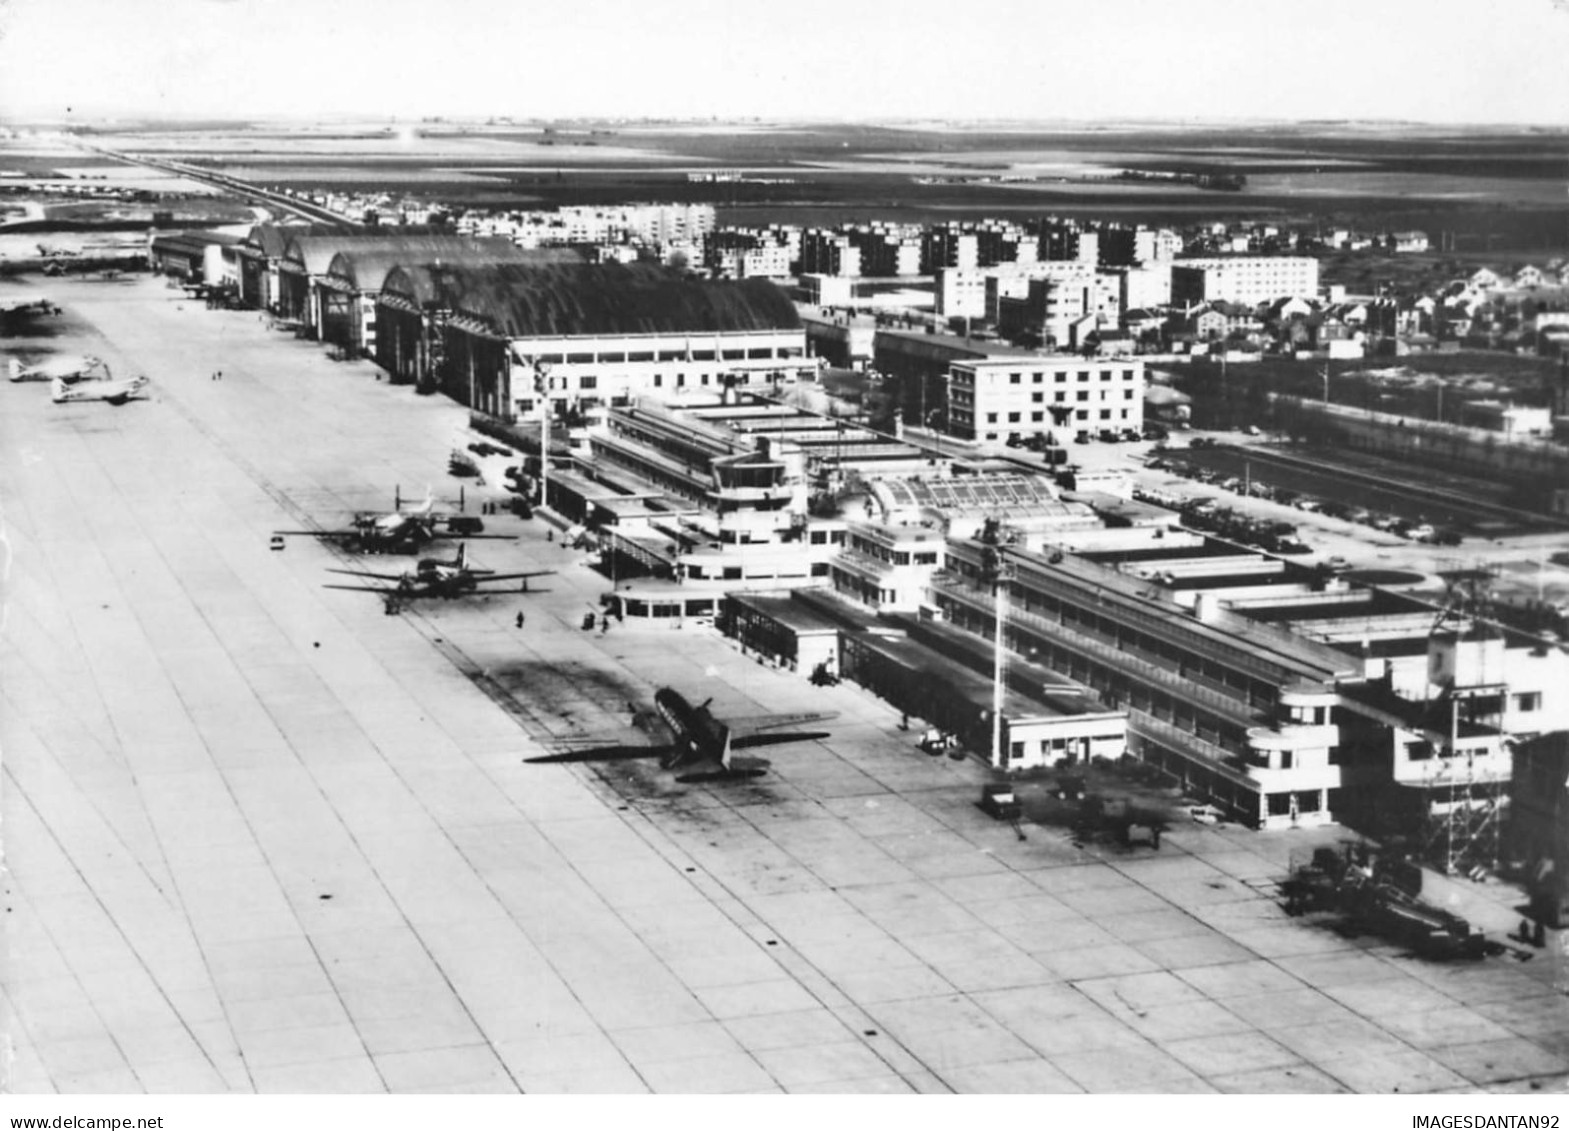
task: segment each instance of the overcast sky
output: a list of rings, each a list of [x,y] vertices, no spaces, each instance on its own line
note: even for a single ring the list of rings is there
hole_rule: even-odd
[[[1569,0],[942,0],[553,0],[0,0],[0,111],[58,116],[106,113],[238,116],[359,114],[408,117],[432,115],[899,118],[1393,118],[1440,122],[1506,122],[1569,125]]]

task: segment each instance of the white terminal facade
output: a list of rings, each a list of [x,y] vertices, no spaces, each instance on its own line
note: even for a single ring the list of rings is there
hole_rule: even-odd
[[[962,438],[985,441],[1023,440],[1053,432],[1088,430],[1097,431],[1106,428],[1143,430],[1144,361],[1130,357],[1087,359],[1076,356],[1017,357],[952,362],[948,372],[949,431]]]

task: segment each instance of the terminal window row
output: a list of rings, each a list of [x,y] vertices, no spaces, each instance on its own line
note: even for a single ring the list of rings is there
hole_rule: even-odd
[[[1022,384],[1023,373],[1009,373],[1009,384]],[[1053,374],[1055,383],[1065,383],[1068,375],[1066,371],[1059,371]],[[1121,379],[1125,381],[1132,381],[1135,377],[1135,370],[1122,370]],[[1031,374],[1033,383],[1038,384],[1044,383],[1044,372],[1035,372]],[[1101,381],[1112,381],[1114,374],[1110,369],[1101,371],[1100,376]],[[1078,371],[1077,376],[1078,381],[1088,381],[1091,376],[1091,371]]]

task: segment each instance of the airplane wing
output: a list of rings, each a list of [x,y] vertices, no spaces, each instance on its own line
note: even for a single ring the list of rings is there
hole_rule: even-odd
[[[522,579],[555,574],[558,571],[550,570],[502,574],[498,574],[481,571],[473,571],[476,583],[483,583]]]
[[[734,718],[725,716],[725,725],[730,726],[731,744],[737,747],[766,747],[784,742],[802,742],[807,739],[821,739],[826,734],[770,734],[766,731],[776,731],[793,726],[804,726],[808,723],[824,723],[839,717],[839,711],[801,711],[794,714],[762,715],[744,715]]]
[[[647,745],[607,745],[563,751],[524,759],[527,764],[566,764],[607,762],[662,757],[666,752],[665,748]]]
[[[565,751],[523,759],[528,764],[582,764],[660,758],[662,768],[676,770],[675,780],[682,784],[705,784],[754,779],[767,773],[768,762],[758,759],[733,760],[729,767],[716,760],[684,763],[677,767],[664,767],[664,756],[670,752],[670,747],[642,745],[612,745]]]
[[[351,576],[366,579],[371,579],[396,582],[402,581],[405,575],[401,574],[382,574],[356,570],[329,568],[326,572]]]
[[[732,749],[751,749],[766,746],[818,740],[830,737],[830,731],[804,731],[794,730],[789,732],[769,734],[756,734],[733,736],[731,742]]]
[[[324,588],[349,591],[368,592],[397,597],[416,596],[419,594],[403,594],[394,589],[382,587],[340,585],[329,584],[323,586]]]

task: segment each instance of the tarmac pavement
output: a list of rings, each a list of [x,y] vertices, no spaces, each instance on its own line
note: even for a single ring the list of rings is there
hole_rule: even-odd
[[[269,533],[390,505],[391,493],[455,495],[445,456],[466,441],[464,409],[377,381],[369,362],[337,363],[242,312],[210,311],[145,278],[118,284],[51,280],[66,314],[51,337],[10,346],[100,354],[118,374],[151,376],[148,401],[52,406],[42,385],[0,386],[0,499],[8,561],[0,655],[8,963],[3,1004],[14,1054],[5,1086],[15,1092],[1401,1091],[1561,1085],[1569,1066],[1569,1001],[1552,959],[1436,967],[1380,942],[1286,917],[1274,892],[1293,852],[1334,839],[1336,830],[1270,834],[1195,824],[1168,831],[1159,853],[1076,843],[1063,831],[1029,825],[1025,839],[978,811],[981,767],[923,756],[891,710],[851,684],[822,689],[742,655],[709,627],[617,624],[603,635],[578,628],[609,583],[536,523],[487,516],[487,529],[521,538],[470,547],[487,568],[558,570],[521,593],[418,605],[388,617],[375,597],[321,588],[344,555],[306,538],[272,552]],[[729,714],[836,710],[826,738],[772,749],[770,775],[736,787],[678,787],[651,764],[525,765],[562,744],[627,740],[632,711],[663,685]]]

